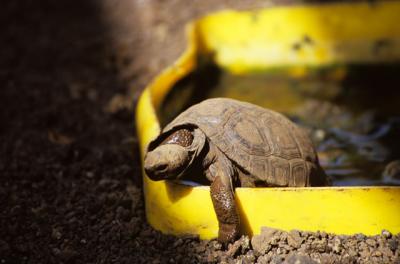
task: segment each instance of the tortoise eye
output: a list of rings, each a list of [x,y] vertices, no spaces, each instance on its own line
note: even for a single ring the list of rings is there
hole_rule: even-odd
[[[191,131],[187,129],[179,129],[167,137],[161,144],[161,145],[166,144],[177,144],[184,147],[187,147],[191,145],[193,141],[193,135]]]

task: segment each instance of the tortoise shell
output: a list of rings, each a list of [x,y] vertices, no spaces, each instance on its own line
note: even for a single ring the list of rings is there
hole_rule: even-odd
[[[318,170],[319,166],[317,156],[312,144],[305,132],[281,114],[252,104],[224,98],[215,98],[206,100],[189,108],[178,116],[164,128],[161,135],[166,135],[183,126],[194,126],[202,130],[210,142],[216,146],[237,166],[247,174],[254,176],[270,185],[279,186],[310,186],[310,175]]]

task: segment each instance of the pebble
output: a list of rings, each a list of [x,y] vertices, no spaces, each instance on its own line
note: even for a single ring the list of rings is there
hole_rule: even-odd
[[[374,247],[376,247],[376,241],[372,239],[367,239],[366,242],[369,246]]]
[[[334,238],[333,243],[332,251],[335,253],[340,253],[342,250],[342,243],[340,239],[338,238]]]
[[[398,240],[390,239],[388,242],[389,246],[392,251],[395,251],[397,248],[398,250],[399,242]]]
[[[381,235],[385,238],[391,238],[392,236],[392,235],[389,231],[385,230],[382,230]]]
[[[272,245],[276,245],[278,240],[279,232],[278,230],[272,228],[262,227],[261,232],[259,235],[254,235],[252,239],[251,240],[251,244],[256,254],[261,255],[266,253],[271,249]]]
[[[289,255],[283,263],[286,264],[317,264],[318,262],[310,258],[309,256],[292,253],[292,254]]]
[[[293,231],[290,231],[287,237],[287,241],[290,246],[294,248],[299,248],[302,243],[304,240],[301,236],[299,231],[295,230],[291,230]]]
[[[324,238],[320,240],[316,240],[311,243],[311,248],[317,250],[315,251],[321,252],[321,253],[326,251],[327,244],[327,240]]]

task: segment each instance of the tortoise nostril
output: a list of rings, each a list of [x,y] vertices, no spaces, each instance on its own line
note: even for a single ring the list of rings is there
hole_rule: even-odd
[[[167,168],[167,164],[159,164],[154,168],[158,171],[161,171],[166,169]]]

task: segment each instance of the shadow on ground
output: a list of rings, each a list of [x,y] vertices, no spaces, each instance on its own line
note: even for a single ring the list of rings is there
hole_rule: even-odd
[[[0,258],[2,263],[37,263],[50,262],[105,263],[120,262],[141,263],[159,259],[161,263],[174,257],[177,251],[168,247],[178,239],[161,235],[149,227],[145,221],[140,186],[140,177],[134,132],[132,111],[123,107],[108,111],[110,100],[117,94],[123,95],[128,93],[128,84],[118,76],[118,69],[112,43],[101,15],[100,1],[62,1],[10,1],[1,5],[0,14],[2,38],[0,49],[0,77],[2,86],[0,90],[0,178]],[[189,245],[186,253],[188,260],[192,258]]]

